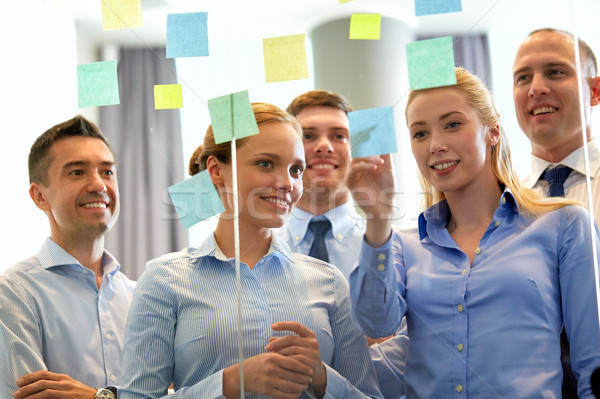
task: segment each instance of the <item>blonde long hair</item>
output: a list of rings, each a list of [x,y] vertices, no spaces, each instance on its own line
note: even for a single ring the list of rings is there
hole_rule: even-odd
[[[500,135],[498,143],[492,147],[491,158],[493,172],[500,184],[510,189],[521,210],[537,216],[570,204],[581,204],[577,201],[561,198],[547,198],[541,197],[530,189],[523,187],[512,165],[510,150],[506,136],[500,124],[500,117],[494,105],[491,94],[480,78],[463,68],[457,67],[455,70],[457,81],[455,88],[463,93],[468,104],[477,110],[482,123],[490,128],[499,127]],[[434,188],[419,172],[419,179],[424,195],[424,208],[426,209],[445,198],[444,193]],[[407,111],[416,97],[440,88],[414,90],[409,93],[406,109]]]

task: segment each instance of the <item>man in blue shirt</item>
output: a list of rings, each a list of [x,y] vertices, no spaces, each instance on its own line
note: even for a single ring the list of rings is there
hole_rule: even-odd
[[[36,206],[47,215],[50,226],[50,235],[37,254],[10,267],[0,275],[0,386],[1,393],[13,393],[17,399],[40,395],[62,398],[72,397],[109,399],[115,397],[117,389],[100,387],[119,385],[125,321],[135,284],[119,271],[120,265],[104,248],[104,236],[116,222],[119,211],[118,187],[113,153],[105,137],[93,123],[79,115],[51,128],[35,140],[29,156],[30,195]]]
[[[302,126],[306,163],[306,168],[303,175],[304,192],[280,233],[293,251],[320,258],[336,266],[347,278],[360,257],[365,234],[368,230],[372,233],[386,235],[379,239],[384,242],[388,240],[389,229],[379,228],[376,214],[368,215],[366,220],[356,212],[351,196],[351,190],[348,184],[365,187],[364,181],[357,180],[372,177],[371,173],[383,172],[379,177],[383,179],[393,179],[389,156],[375,157],[371,159],[352,159],[350,149],[349,123],[347,115],[353,109],[342,95],[322,90],[312,90],[295,98],[286,110],[296,117]],[[369,340],[371,356],[374,362],[382,392],[386,398],[398,398],[404,395],[403,379],[404,361],[408,340],[405,328],[391,339],[378,341]],[[371,213],[366,201],[361,201],[362,210]]]

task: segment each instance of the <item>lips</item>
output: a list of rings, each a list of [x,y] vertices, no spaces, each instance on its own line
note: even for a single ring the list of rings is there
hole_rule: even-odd
[[[268,202],[270,202],[282,207],[289,207],[290,201],[288,200],[277,197],[260,197],[264,200]]]
[[[557,111],[558,111],[558,109],[554,107],[550,106],[535,106],[530,112],[530,114],[535,116],[544,114],[553,113]]]
[[[317,170],[325,170],[323,171],[337,169],[338,167],[335,163],[328,160],[322,159],[318,159],[308,163],[307,167],[308,169]]]
[[[104,203],[100,202],[94,202],[90,203],[82,204],[81,206],[85,208],[107,208],[108,205]]]
[[[445,170],[453,166],[458,164],[460,162],[457,160],[455,161],[446,161],[434,164],[430,166],[432,169],[439,170]]]

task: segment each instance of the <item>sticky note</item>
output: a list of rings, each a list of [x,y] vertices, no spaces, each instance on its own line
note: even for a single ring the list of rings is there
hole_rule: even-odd
[[[79,108],[94,106],[114,105],[120,103],[119,94],[117,68],[117,60],[78,65],[77,69],[78,97],[78,104]]]
[[[456,80],[452,37],[443,37],[413,42],[406,45],[406,52],[408,65],[409,83],[410,90],[413,90],[450,85],[456,84]]]
[[[350,132],[350,140],[352,157],[364,157],[374,155],[390,154],[397,151],[396,136],[393,112],[393,107],[389,106],[353,111],[348,113]]]
[[[195,224],[210,217],[221,213],[225,210],[221,201],[219,195],[210,178],[208,170],[204,170],[190,178],[169,187],[168,190],[171,200],[176,210],[178,216],[184,228],[189,228]]]
[[[234,138],[241,138],[257,134],[259,131],[252,107],[249,101],[248,91],[243,91],[219,97],[208,100],[208,106],[214,138],[217,144],[230,141]]]
[[[182,94],[182,84],[167,84],[163,85],[154,85],[154,97],[155,109],[174,109],[183,107]]]
[[[122,29],[143,26],[143,18],[142,13],[141,0],[100,0],[103,20],[103,29],[106,30]]]
[[[168,14],[167,19],[166,52],[166,58],[206,56],[209,56],[207,20],[208,12],[197,12],[195,13]]]
[[[354,40],[360,39],[367,40],[380,40],[381,24],[381,14],[352,14],[350,22],[349,39]]]
[[[266,83],[304,79],[308,78],[308,70],[306,57],[305,40],[305,34],[298,34],[294,35],[284,36],[263,39],[263,47]]]
[[[343,4],[348,3],[354,0],[338,0],[339,2],[339,4]]]
[[[416,16],[419,16],[445,13],[458,12],[462,11],[461,0],[415,0],[415,12]]]

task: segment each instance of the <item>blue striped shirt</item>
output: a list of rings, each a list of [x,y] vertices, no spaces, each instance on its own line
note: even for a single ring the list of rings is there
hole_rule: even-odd
[[[579,383],[579,398],[593,398],[590,385],[590,375],[600,364],[600,334],[592,252],[592,239],[599,245],[597,230],[590,232],[589,215],[581,206],[566,206],[535,218],[520,210],[508,188],[503,194],[492,221],[482,237],[471,266],[469,258],[454,241],[446,228],[450,208],[445,200],[431,207],[419,217],[419,228],[396,236],[392,242],[372,253],[375,258],[387,251],[388,264],[370,268],[369,263],[359,265],[350,276],[353,312],[367,333],[376,336],[392,333],[406,312],[410,347],[406,358],[405,385],[407,398],[560,398],[562,375],[559,335],[564,324],[571,346],[571,364]]]
[[[124,383],[119,392],[119,399],[156,397],[165,396],[172,381],[176,392],[174,397],[197,398],[222,398],[223,369],[238,362],[237,335],[237,308],[234,259],[227,259],[217,246],[213,234],[200,247],[184,249],[149,262],[136,290],[127,322],[123,370]],[[263,353],[271,336],[283,336],[290,333],[273,331],[270,326],[277,321],[297,321],[314,331],[327,372],[327,398],[347,398],[380,397],[373,367],[364,336],[351,321],[347,281],[337,268],[307,256],[291,253],[288,246],[274,234],[269,252],[252,269],[241,263],[242,291],[242,311],[244,335],[244,353],[247,358]],[[248,398],[261,397],[253,394],[247,394]],[[301,397],[308,398],[309,393],[303,393]]]
[[[118,385],[120,381],[122,353],[126,317],[135,284],[119,271],[120,265],[108,252],[104,252],[103,261],[104,275],[101,285],[98,290],[94,272],[78,263],[74,258],[48,237],[37,254],[5,270],[0,277],[0,392],[12,394],[17,388],[16,381],[25,374],[41,370],[65,374],[91,387]]]

